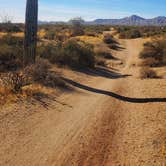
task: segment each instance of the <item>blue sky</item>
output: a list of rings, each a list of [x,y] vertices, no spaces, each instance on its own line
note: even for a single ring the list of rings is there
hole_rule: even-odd
[[[98,18],[119,18],[132,15],[132,14],[136,14],[144,17],[149,18],[157,16],[166,16],[166,0],[141,0],[137,1],[135,0],[58,0],[39,0],[39,19],[42,20],[48,20],[61,21],[61,20],[65,21],[70,19],[71,18],[79,16],[86,20],[92,20]],[[0,16],[3,15],[7,14],[13,17],[13,21],[16,22],[22,22],[24,21],[25,9],[26,0],[0,0]]]

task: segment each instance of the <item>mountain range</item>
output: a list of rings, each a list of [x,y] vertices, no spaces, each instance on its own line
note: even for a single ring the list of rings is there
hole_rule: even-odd
[[[85,21],[85,24],[96,25],[122,25],[139,26],[166,26],[166,17],[164,16],[159,16],[154,18],[148,19],[146,19],[142,17],[136,15],[132,15],[132,16],[119,19],[97,19],[93,21]],[[45,21],[39,21],[39,24],[50,24],[48,23],[54,24],[58,24],[67,23],[69,22],[59,22],[53,21],[49,22]]]

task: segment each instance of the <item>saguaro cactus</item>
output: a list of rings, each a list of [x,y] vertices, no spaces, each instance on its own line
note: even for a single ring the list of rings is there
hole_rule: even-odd
[[[25,33],[24,50],[24,65],[26,65],[30,64],[35,63],[36,52],[37,38],[38,20],[38,0],[27,0],[26,9],[25,29]]]

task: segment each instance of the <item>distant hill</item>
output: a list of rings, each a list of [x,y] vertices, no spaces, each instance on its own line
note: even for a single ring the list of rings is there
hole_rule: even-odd
[[[136,15],[131,15],[133,16],[123,18],[121,19],[97,19],[89,23],[91,24],[95,24],[110,25],[135,25],[139,26],[148,25],[163,26],[165,26],[166,24],[166,17],[162,16],[161,16],[154,18],[150,19],[146,19]]]
[[[98,25],[128,25],[133,26],[131,25],[136,26],[149,26],[147,25],[156,26],[166,26],[166,17],[164,16],[160,16],[150,19],[146,19],[136,15],[132,15],[132,16],[119,19],[97,19],[93,21],[88,21],[83,24]],[[67,24],[70,22],[62,22],[58,21],[60,22],[53,21],[49,22],[50,21],[39,21],[39,24]]]

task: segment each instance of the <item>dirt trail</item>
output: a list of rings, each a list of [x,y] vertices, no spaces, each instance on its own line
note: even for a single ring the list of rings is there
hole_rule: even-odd
[[[163,166],[166,162],[165,158],[166,154],[166,104],[164,99],[166,92],[166,83],[164,79],[150,80],[140,80],[134,75],[139,69],[135,66],[129,64],[137,59],[138,55],[142,48],[143,39],[137,39],[135,40],[120,40],[121,46],[126,49],[116,52],[116,57],[120,58],[125,64],[114,70],[110,70],[98,68],[97,72],[88,72],[87,75],[80,75],[83,77],[78,83],[76,79],[72,80],[66,79],[66,81],[76,89],[76,92],[61,95],[56,101],[50,103],[46,102],[47,108],[41,106],[36,103],[32,106],[20,103],[20,107],[13,108],[9,108],[0,112],[0,165],[5,166],[72,166],[131,166]],[[157,103],[153,98],[159,99]]]

